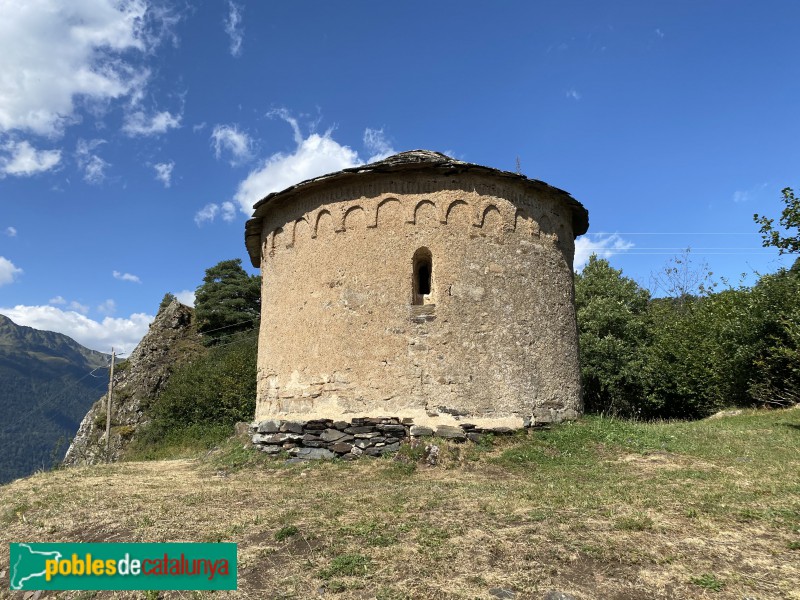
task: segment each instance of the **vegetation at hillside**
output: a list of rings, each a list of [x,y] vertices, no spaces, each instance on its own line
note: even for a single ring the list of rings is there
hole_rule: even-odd
[[[793,598],[800,580],[800,408],[751,411],[735,416],[696,421],[646,423],[591,416],[530,434],[495,438],[493,445],[453,444],[438,439],[441,463],[433,468],[415,461],[423,450],[408,448],[396,458],[286,464],[244,448],[247,439],[233,438],[214,451],[194,453],[192,460],[122,463],[44,473],[0,488],[0,571],[8,570],[8,540],[238,542],[239,590],[226,595],[235,598],[309,598],[319,596],[342,598],[418,599],[543,598],[549,590],[560,590],[584,599],[643,598],[662,600],[677,598]],[[200,592],[199,598],[219,596]]]
[[[671,297],[653,299],[647,291],[612,267],[607,260],[592,257],[582,272],[576,276],[576,299],[585,401],[588,412],[647,418],[699,418],[730,405],[744,406],[762,404],[788,406],[800,401],[800,259],[792,268],[761,277],[754,287],[738,287],[699,295],[683,294]]]
[[[83,347],[65,335],[17,325],[0,314],[0,455],[0,483],[29,474],[38,469],[46,469],[59,460],[66,449],[68,440],[73,436],[87,410],[107,385],[107,367],[110,357]]]
[[[230,436],[234,422],[251,420],[255,411],[258,320],[260,313],[260,277],[248,275],[241,266],[241,259],[223,261],[206,270],[204,281],[196,291],[195,318],[207,349],[198,357],[177,368],[171,376],[159,398],[151,407],[151,422],[144,427],[127,452],[127,459],[152,459],[192,452],[215,445]]]
[[[719,292],[706,267],[692,268],[689,252],[672,260],[664,271],[655,275],[653,284],[665,297],[656,298],[602,259],[593,256],[582,272],[576,275],[576,302],[586,411],[641,418],[699,418],[729,405],[757,405],[788,406],[800,402],[800,257],[791,268],[761,276],[753,287],[731,286]],[[781,232],[768,217],[753,215],[760,226],[765,246],[776,246],[781,253],[800,253],[800,201],[789,187],[783,190],[784,209],[780,218]]]
[[[176,369],[159,398],[151,407],[152,420],[143,428],[126,453],[127,460],[156,459],[191,454],[200,449],[212,447],[230,436],[236,421],[251,421],[255,412],[257,337],[256,332],[230,335],[226,342],[207,349],[203,355]]]

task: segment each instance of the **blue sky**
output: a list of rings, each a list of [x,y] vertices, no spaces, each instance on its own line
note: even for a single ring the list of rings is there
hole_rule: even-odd
[[[252,201],[302,179],[414,148],[434,149],[466,161],[514,171],[518,157],[523,173],[571,192],[590,211],[590,234],[579,240],[579,264],[593,249],[645,286],[667,260],[687,247],[716,274],[737,281],[739,273],[771,272],[791,261],[762,246],[751,214],[779,215],[781,188],[800,185],[800,55],[796,39],[800,2],[774,0],[757,3],[731,0],[575,2],[289,2],[125,0],[0,0],[0,311],[18,323],[63,332],[94,349],[130,351],[145,332],[163,294],[170,291],[189,301],[207,267],[227,258],[246,257],[242,230]]]

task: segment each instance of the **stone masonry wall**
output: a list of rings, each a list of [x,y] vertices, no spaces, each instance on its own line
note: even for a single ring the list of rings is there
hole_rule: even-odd
[[[574,238],[568,206],[544,194],[535,195],[524,186],[479,175],[442,176],[406,173],[359,176],[359,184],[333,185],[270,206],[263,218],[262,255],[263,283],[256,418],[312,422],[323,418],[335,422],[388,414],[434,429],[466,417],[478,427],[523,427],[537,409],[580,412],[581,405],[572,267]],[[421,248],[431,253],[433,270],[431,292],[422,306],[412,304],[413,257]]]
[[[298,459],[328,459],[339,458],[350,460],[363,456],[380,456],[398,451],[403,441],[431,436],[458,441],[479,442],[485,434],[512,434],[514,429],[502,426],[481,427],[465,422],[454,425],[440,425],[435,428],[414,424],[412,419],[396,417],[366,417],[349,420],[315,419],[307,421],[294,421],[270,419],[250,424],[249,429],[252,436],[252,442],[260,451],[274,455],[284,452]],[[534,418],[523,423],[525,428],[536,427],[578,417],[575,412],[541,408],[536,410]]]

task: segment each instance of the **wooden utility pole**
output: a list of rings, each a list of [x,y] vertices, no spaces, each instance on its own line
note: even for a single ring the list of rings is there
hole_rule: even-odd
[[[111,418],[112,397],[113,391],[113,382],[115,359],[115,352],[112,346],[112,349],[110,375],[106,406],[106,439],[105,444],[106,462],[110,461],[109,453]]]

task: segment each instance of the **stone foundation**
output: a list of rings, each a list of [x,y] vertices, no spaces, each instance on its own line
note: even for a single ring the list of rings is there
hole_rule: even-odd
[[[349,420],[318,419],[299,421],[270,419],[250,424],[249,431],[252,436],[252,443],[261,451],[275,456],[285,451],[294,458],[307,459],[328,459],[339,458],[351,460],[364,455],[375,457],[398,451],[401,443],[410,439],[434,436],[459,442],[469,441],[478,442],[487,434],[510,434],[520,430],[508,427],[480,427],[466,422],[455,425],[440,425],[434,428],[423,425],[415,425],[412,419],[395,417],[362,417]],[[540,409],[533,419],[526,419],[522,431],[556,422],[575,419],[577,415],[572,411]]]

